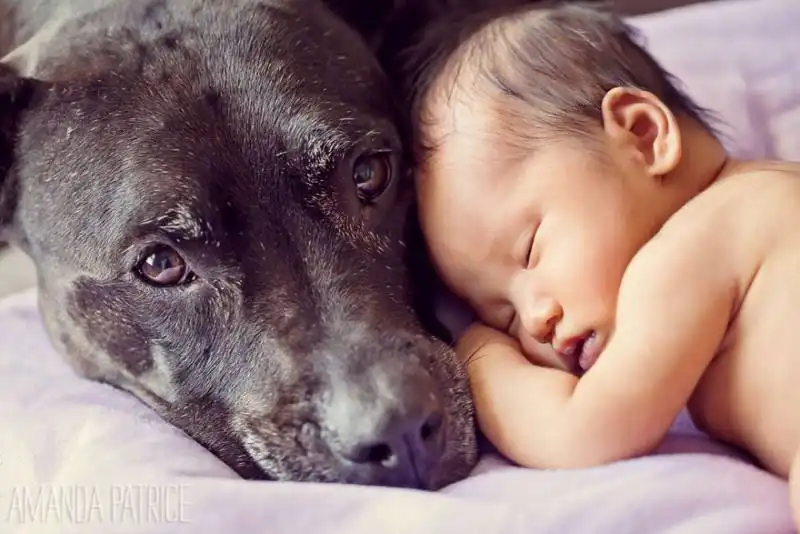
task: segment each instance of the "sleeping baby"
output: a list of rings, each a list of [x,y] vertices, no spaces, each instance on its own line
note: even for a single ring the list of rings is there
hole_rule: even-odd
[[[726,153],[705,113],[686,96],[658,63],[637,44],[632,30],[614,15],[584,7],[567,6],[550,9],[526,8],[482,21],[462,19],[463,32],[452,32],[435,53],[426,52],[413,91],[420,222],[436,269],[450,289],[473,308],[480,320],[459,337],[456,350],[467,366],[481,430],[503,454],[520,465],[539,468],[582,468],[644,455],[656,449],[684,405],[699,428],[752,454],[767,469],[789,480],[794,515],[800,520],[800,413],[800,344],[793,337],[800,329],[800,164],[735,160]]]

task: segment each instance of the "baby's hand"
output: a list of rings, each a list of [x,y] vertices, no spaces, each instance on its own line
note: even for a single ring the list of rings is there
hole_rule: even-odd
[[[474,362],[476,358],[481,358],[486,356],[491,353],[491,346],[504,346],[512,348],[516,351],[521,352],[520,346],[517,340],[500,331],[477,322],[466,329],[459,339],[456,345],[456,352],[460,360],[467,366]]]

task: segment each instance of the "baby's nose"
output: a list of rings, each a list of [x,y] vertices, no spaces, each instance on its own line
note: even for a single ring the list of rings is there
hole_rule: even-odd
[[[534,338],[537,342],[545,344],[551,342],[553,337],[555,328],[562,316],[562,310],[558,303],[553,299],[544,297],[540,297],[530,304],[528,311],[523,318],[523,326],[530,336]]]

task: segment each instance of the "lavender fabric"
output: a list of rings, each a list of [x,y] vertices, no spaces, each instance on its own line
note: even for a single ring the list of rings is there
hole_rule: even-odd
[[[284,534],[335,533],[349,534],[434,533],[484,534],[597,532],[738,534],[794,532],[788,505],[788,484],[749,463],[730,449],[698,433],[682,413],[657,454],[590,470],[542,471],[515,468],[496,456],[486,455],[470,477],[437,493],[364,487],[246,481],[238,479],[230,469],[133,398],[110,387],[77,378],[50,347],[36,308],[36,292],[32,291],[0,301],[0,532],[172,533],[269,532]],[[685,81],[691,95],[726,118],[729,148],[739,154],[800,160],[800,33],[800,3],[795,0],[726,0],[633,19],[648,38],[650,48],[668,68]],[[464,324],[455,307],[446,304],[442,312],[454,330]]]

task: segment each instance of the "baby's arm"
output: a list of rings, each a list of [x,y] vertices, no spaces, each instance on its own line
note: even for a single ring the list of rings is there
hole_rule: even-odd
[[[531,365],[523,356],[514,340],[480,325],[472,328],[459,341],[457,352],[467,363],[480,428],[501,452],[520,465],[542,468],[588,467],[648,453],[658,445],[716,353],[729,323],[739,291],[733,268],[715,244],[698,239],[694,245],[664,239],[651,242],[634,259],[625,274],[619,296],[615,331],[596,363],[580,380],[567,372]]]

